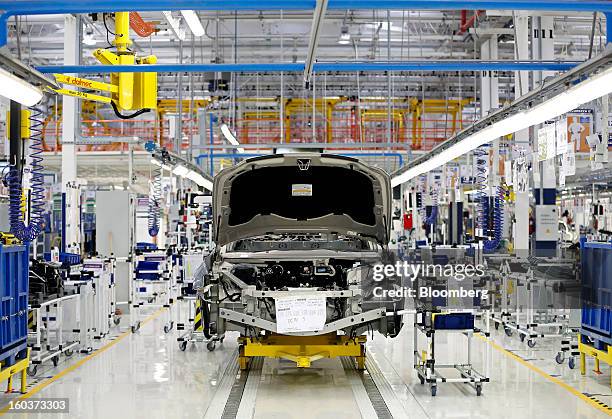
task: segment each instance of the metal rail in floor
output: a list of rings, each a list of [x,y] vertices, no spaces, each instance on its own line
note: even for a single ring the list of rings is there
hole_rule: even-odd
[[[258,397],[258,389],[262,379],[266,379],[263,369],[265,359],[261,357],[253,358],[248,370],[240,371],[238,367],[238,350],[235,350],[230,358],[221,378],[216,392],[211,403],[206,411],[205,418],[214,418],[231,419],[236,418],[245,419],[255,417]],[[362,418],[377,418],[382,419],[405,418],[406,414],[401,404],[375,361],[367,358],[365,371],[357,370],[354,361],[343,356],[339,361],[351,388],[356,406]]]

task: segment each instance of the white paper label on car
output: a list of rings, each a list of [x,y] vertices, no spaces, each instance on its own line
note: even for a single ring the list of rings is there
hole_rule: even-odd
[[[294,296],[290,297],[280,297],[275,299],[276,311],[277,333],[300,332],[306,332],[319,331],[323,329],[326,321],[326,298],[317,296]]]
[[[292,196],[312,196],[312,184],[292,184]]]

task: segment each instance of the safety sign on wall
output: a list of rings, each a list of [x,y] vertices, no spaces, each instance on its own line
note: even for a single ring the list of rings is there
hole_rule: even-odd
[[[536,205],[536,240],[541,241],[556,241],[558,234],[558,214],[556,205]]]

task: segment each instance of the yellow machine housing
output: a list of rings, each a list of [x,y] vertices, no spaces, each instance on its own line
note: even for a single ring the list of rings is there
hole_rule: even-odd
[[[155,109],[157,105],[157,73],[111,73],[111,85],[117,86],[117,91],[111,92],[111,98],[120,110]],[[153,55],[140,58],[128,49],[132,42],[129,38],[129,12],[116,12],[115,17],[115,37],[114,44],[117,49],[117,54],[105,49],[98,49],[93,52],[94,57],[103,64],[114,65],[156,64],[157,58]]]
[[[58,93],[98,102],[111,103],[115,106],[116,110],[125,111],[157,108],[157,73],[153,72],[141,73],[124,72],[120,73],[111,73],[110,83],[107,83],[59,74],[54,75],[58,83],[76,86],[89,90],[97,90],[110,92],[110,96],[104,96],[93,93],[63,88],[54,90]],[[144,57],[138,57],[128,48],[132,43],[129,37],[129,12],[116,12],[115,17],[115,38],[113,42],[116,47],[116,53],[106,49],[96,49],[92,55],[101,63],[105,65],[130,65],[153,64],[157,63],[157,57],[152,55]]]

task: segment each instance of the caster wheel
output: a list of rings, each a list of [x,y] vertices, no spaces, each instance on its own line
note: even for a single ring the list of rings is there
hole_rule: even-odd
[[[64,354],[65,356],[69,357],[73,355],[73,351],[70,349],[69,349],[65,351]]]
[[[59,356],[55,355],[57,356],[52,357],[52,360],[51,358],[54,367],[58,367],[57,366],[59,362]]]
[[[509,337],[513,336],[511,335],[513,334],[511,329],[509,328],[505,328],[504,330],[505,334]]]
[[[574,369],[575,367],[575,360],[572,356],[572,358],[569,358],[568,362],[568,366],[570,369]]]
[[[529,339],[527,342],[528,347],[532,348],[536,346],[536,340],[534,339]]]
[[[171,323],[165,325],[163,330],[164,330],[165,333],[169,333],[173,328],[173,322],[169,322]]]
[[[476,388],[476,394],[477,396],[481,396],[482,392],[482,385],[477,385]]]
[[[210,350],[211,352],[215,350],[216,345],[214,341],[209,341],[206,346],[209,352]]]
[[[495,330],[498,330],[499,328],[499,323],[495,322],[494,325]]]
[[[32,365],[27,368],[26,372],[28,376],[32,377],[36,376],[37,372],[37,365]]]
[[[521,342],[524,342],[525,340],[525,335],[521,334],[519,335]]]
[[[424,385],[425,379],[423,377],[419,376],[419,380],[421,385]]]
[[[119,317],[115,317],[117,318],[114,318],[113,322],[115,325],[119,325],[121,321],[121,318]]]
[[[140,322],[139,320],[136,324],[131,326],[131,330],[133,334],[134,333],[140,329]]]
[[[187,346],[187,342],[185,341],[179,343],[179,348],[181,351],[185,351]]]
[[[432,386],[431,389],[431,393],[432,397],[435,397],[437,392],[437,386]]]
[[[555,362],[556,360],[557,364],[563,364],[564,362],[564,354],[562,352],[558,352],[555,357]]]

